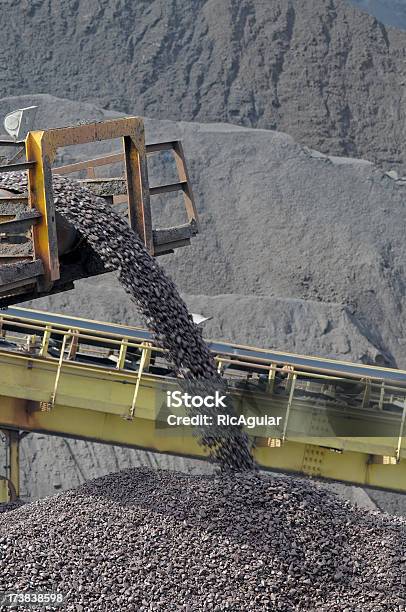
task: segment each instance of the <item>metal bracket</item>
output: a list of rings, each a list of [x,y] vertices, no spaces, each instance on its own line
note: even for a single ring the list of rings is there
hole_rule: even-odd
[[[44,332],[43,336],[39,353],[39,356],[42,357],[46,356],[48,352],[49,343],[51,335],[51,327],[47,325]]]
[[[50,409],[52,409],[55,405],[56,396],[59,382],[60,378],[63,360],[67,342],[69,337],[71,336],[71,332],[67,332],[69,333],[64,334],[63,339],[60,355],[58,362],[58,366],[56,375],[55,380],[53,392],[50,399]]]
[[[403,439],[404,432],[406,419],[406,400],[405,398],[402,416],[397,447],[395,453],[395,458],[397,463],[399,463],[401,458],[400,456]]]
[[[128,341],[127,339],[123,339],[120,346],[119,354],[116,366],[117,367],[115,368],[120,370],[124,368],[128,345]]]
[[[327,451],[327,449],[320,447],[316,447],[312,445],[308,444],[305,447],[303,456],[302,467],[303,472],[309,476],[317,477],[321,476],[322,471],[322,467],[323,461]]]
[[[378,406],[379,410],[383,410],[384,399],[385,391],[385,383],[386,382],[382,381],[380,391],[380,395],[379,402]]]
[[[367,378],[365,380],[365,387],[363,395],[362,403],[362,407],[363,409],[368,408],[370,400],[371,390],[371,380]]]
[[[295,386],[297,378],[297,374],[293,372],[292,377],[290,384],[290,389],[289,398],[286,411],[282,439],[284,442],[286,439],[287,430],[291,407],[292,406],[294,394]]]
[[[274,392],[276,374],[276,365],[274,364],[270,364],[270,367],[268,377],[268,382],[267,386],[269,394],[273,394]]]
[[[13,139],[16,143],[25,139],[28,132],[34,129],[38,106],[32,106],[18,109],[7,114],[4,119],[4,127],[6,131]]]
[[[79,329],[70,330],[72,331],[72,336],[70,345],[67,357],[67,360],[75,360],[76,356],[79,346]]]
[[[4,434],[7,453],[6,476],[0,476],[1,480],[6,482],[5,486],[0,488],[0,501],[15,501],[19,495],[20,481],[19,458],[19,446],[20,438],[19,431],[8,429],[4,429],[0,432]]]
[[[217,357],[216,360],[218,363],[217,368],[217,372],[222,375],[224,371],[225,365],[222,360],[222,359]]]
[[[148,187],[148,170],[146,162],[146,158],[140,157],[129,138],[124,136],[124,153],[115,152],[100,158],[95,158],[58,167],[52,170],[59,174],[68,174],[80,171],[86,171],[87,177],[84,182],[94,193],[107,199],[112,203],[119,204],[128,203],[128,214],[131,227],[137,231],[151,253],[157,256],[169,253],[178,248],[190,244],[190,238],[199,232],[199,220],[185,158],[181,141],[171,141],[146,145],[145,149],[148,156],[163,152],[172,152],[176,165],[178,176],[178,182]],[[182,225],[169,228],[152,229],[152,221],[150,197],[172,192],[182,192],[188,222]],[[125,168],[125,178],[96,178],[94,169],[124,161]]]
[[[147,371],[149,367],[151,356],[151,351],[152,347],[151,343],[142,343],[143,348],[138,371],[136,384],[135,386],[133,398],[130,410],[128,415],[126,418],[129,420],[133,420],[135,412],[136,403],[141,381],[142,376],[144,371]]]

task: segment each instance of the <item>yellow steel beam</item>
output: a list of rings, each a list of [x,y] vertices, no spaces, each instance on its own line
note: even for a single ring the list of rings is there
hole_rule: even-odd
[[[33,230],[34,256],[42,260],[44,268],[44,275],[41,280],[41,290],[46,291],[52,286],[52,282],[60,277],[54,202],[53,198],[52,177],[49,154],[46,145],[46,132],[42,131],[29,132],[26,141],[26,156],[28,161],[36,161],[35,165],[29,168],[28,173],[29,197],[29,205],[42,213],[41,222],[34,225]]]
[[[143,348],[141,358],[137,375],[137,380],[135,388],[131,406],[128,417],[129,419],[133,419],[135,411],[138,394],[142,383],[144,371],[147,371],[149,367],[151,356],[151,343],[145,343],[145,347]]]
[[[152,228],[152,221],[149,189],[147,164],[145,150],[145,145],[140,153],[139,145],[133,137],[127,136],[123,136],[124,160],[127,188],[129,224],[132,229],[137,233],[151,255],[154,255],[154,246]]]
[[[4,429],[0,431],[5,442],[6,457],[5,474],[0,475],[0,502],[6,502],[13,501],[18,498],[20,486],[19,448],[20,436],[18,430],[8,429]]]
[[[73,408],[77,407],[92,411],[105,412],[121,416],[127,414],[132,402],[139,377],[137,372],[132,373],[120,371],[114,368],[110,369],[92,367],[77,363],[64,361],[62,374],[58,379],[57,403]],[[52,402],[55,386],[56,375],[59,367],[59,359],[41,359],[26,355],[0,352],[0,383],[1,395],[12,398],[30,400],[34,402]],[[168,379],[144,373],[137,395],[137,412],[145,412],[151,420],[155,418],[154,406],[163,401],[165,390],[176,386],[176,379]],[[3,415],[0,407],[0,423]]]
[[[120,371],[115,368],[107,369],[64,360],[63,365],[63,374],[59,376],[57,403],[70,407],[75,407],[114,414],[121,416],[128,415],[129,407],[133,405],[134,394],[137,390],[137,414],[149,419],[155,419],[155,408],[164,405],[167,390],[179,388],[176,379],[143,372],[141,378],[138,372]],[[320,423],[313,414],[314,407],[311,401],[296,399],[290,403],[288,426],[284,436],[290,440],[296,439],[344,450],[368,451],[375,454],[394,455],[398,439],[390,434],[393,423],[382,421],[382,436],[378,439],[370,428],[368,439],[369,416],[383,420],[388,416],[370,412],[354,414],[350,421],[352,434],[347,437],[337,437],[334,432],[343,417],[337,409],[331,411],[328,418],[322,415],[326,422]],[[17,398],[52,404],[56,378],[60,364],[57,358],[41,358],[14,352],[0,351],[0,386],[2,395]],[[249,395],[233,391],[236,409],[249,415],[265,414],[286,419],[290,397],[282,395],[272,396],[266,393]],[[252,435],[263,437],[282,437],[282,431],[271,427],[260,426],[252,430]],[[406,448],[404,444],[401,449],[401,456],[406,457]],[[318,435],[314,436],[312,431],[317,431]],[[0,428],[2,414],[0,409]]]
[[[14,487],[16,497],[18,497],[20,493],[20,469],[19,446],[20,441],[19,438],[19,432],[14,430],[9,430],[9,452],[10,472],[9,477]]]
[[[56,148],[94,142],[98,141],[107,140],[129,136],[136,142],[137,146],[141,153],[145,154],[145,145],[144,126],[142,118],[138,117],[126,117],[105,121],[58,128],[54,128],[46,130],[47,140],[50,148],[48,153],[55,155]],[[54,161],[54,156],[49,158],[51,163]]]
[[[367,453],[361,453],[346,451],[339,453],[323,447],[288,441],[279,447],[273,448],[260,447],[255,450],[255,455],[259,465],[269,469],[308,475],[314,477],[340,481],[359,485],[385,489],[402,492],[406,492],[406,459],[402,459],[399,463],[393,464],[375,463],[373,456]]]
[[[189,428],[179,429],[177,435],[159,429],[154,419],[136,417],[131,421],[127,421],[116,415],[78,408],[72,408],[57,404],[51,412],[32,411],[29,401],[0,397],[0,407],[3,425],[49,434],[69,436],[94,441],[127,446],[164,453],[200,458],[207,458]],[[254,450],[255,459],[262,468],[307,475],[361,485],[406,492],[406,460],[402,459],[399,463],[392,465],[374,463],[370,454],[347,451],[338,453],[328,449],[297,442],[288,441],[280,446],[268,447],[260,445],[261,440],[257,440],[258,444]]]
[[[118,357],[117,362],[116,368],[120,370],[124,368],[127,351],[128,345],[128,341],[127,339],[123,339],[121,343]]]
[[[0,503],[6,503],[10,501],[8,482],[6,478],[0,476]]]
[[[179,428],[176,435],[168,434],[167,430],[160,430],[154,418],[144,412],[143,417],[137,412],[133,420],[129,421],[116,414],[96,411],[83,408],[73,408],[58,404],[49,412],[42,411],[33,402],[8,397],[0,396],[0,404],[1,420],[5,427],[13,428],[18,427],[24,430],[85,439],[94,441],[146,449],[169,453],[201,457],[205,456],[189,428]]]
[[[391,432],[397,425],[397,421],[388,419],[388,414],[364,411],[348,415],[351,429],[347,437],[337,437],[335,431],[344,417],[337,408],[330,409],[326,417],[323,410],[321,416],[310,400],[293,399],[283,395],[272,396],[266,393],[249,395],[233,391],[236,409],[247,415],[265,414],[284,419],[290,414],[284,437],[288,440],[319,445],[347,451],[354,451],[394,457],[399,435]],[[176,379],[151,374],[118,370],[114,367],[109,369],[64,360],[63,365],[63,374],[58,377],[58,392],[55,404],[122,416],[128,415],[129,407],[133,405],[135,392],[137,401],[137,414],[142,418],[154,420],[157,413],[164,404],[167,390],[179,388]],[[0,351],[0,388],[3,396],[28,400],[53,405],[56,375],[61,372],[59,360],[54,358],[41,358],[14,352]],[[283,437],[283,431],[277,428],[261,426],[249,431],[254,436],[268,438]],[[400,448],[399,458],[406,458],[406,444]],[[377,418],[382,432],[381,437],[376,437]],[[0,407],[0,428],[3,416]]]
[[[42,350],[41,355],[5,350],[0,350],[0,427],[8,430],[41,432],[188,456],[204,457],[204,453],[189,427],[171,429],[165,426],[165,410],[166,390],[177,388],[178,382],[173,378],[154,375],[147,371],[151,348],[148,344],[138,345],[143,351],[143,365],[137,373],[121,369],[124,364],[124,348],[117,339],[117,350],[121,356],[119,367],[108,368],[50,357]],[[404,418],[382,410],[372,411],[365,408],[351,414],[351,407],[347,406],[344,414],[338,406],[326,408],[327,412],[321,414],[312,400],[295,397],[295,372],[289,394],[275,394],[265,391],[250,395],[233,390],[235,409],[247,415],[265,414],[285,417],[285,428],[257,427],[247,432],[256,440],[255,456],[262,467],[401,491],[406,491],[406,446],[403,435]],[[342,418],[350,418],[352,431],[359,431],[358,436],[338,437],[334,435],[334,427]],[[14,444],[10,463],[11,479],[18,490],[18,446]],[[382,437],[367,437],[370,418],[382,420]],[[133,421],[123,420],[129,413],[129,407],[135,406],[136,397],[136,406]],[[390,427],[394,424],[398,427],[396,435],[388,436],[388,418]],[[61,337],[67,338],[71,330],[61,330]],[[312,431],[318,432],[318,436],[309,436]],[[41,410],[44,405],[48,407],[48,411]],[[49,341],[49,332],[44,342]]]

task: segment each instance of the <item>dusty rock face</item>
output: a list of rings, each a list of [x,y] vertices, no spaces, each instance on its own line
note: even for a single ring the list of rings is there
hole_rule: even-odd
[[[68,610],[90,610],[184,611],[198,612],[205,610],[302,612],[315,609],[325,612],[402,612],[405,608],[405,566],[406,520],[358,510],[304,481],[255,475],[219,476],[188,476],[173,472],[143,469],[122,471],[91,482],[75,490],[31,504],[0,516],[0,549],[3,555],[0,589],[57,590],[65,594]]]
[[[406,33],[385,28],[372,17],[341,0],[276,0],[270,3],[259,0],[197,0],[186,2],[163,0],[112,3],[107,0],[67,0],[63,6],[41,0],[16,4],[13,0],[3,0],[0,27],[8,34],[4,39],[0,72],[3,95],[43,92],[98,103],[103,106],[162,119],[230,122],[248,126],[286,131],[300,141],[324,152],[368,158],[388,166],[404,167],[405,117],[404,89]],[[38,30],[46,30],[47,36],[37,37]]]

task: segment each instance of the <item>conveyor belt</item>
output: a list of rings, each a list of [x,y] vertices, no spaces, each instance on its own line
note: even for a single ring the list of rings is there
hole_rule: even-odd
[[[164,407],[167,390],[177,389],[177,381],[163,351],[148,331],[132,327],[89,320],[30,309],[11,307],[0,312],[0,429],[18,451],[19,432],[35,432],[200,458],[205,456],[191,428],[181,426],[169,434]],[[239,414],[280,417],[281,423],[260,423],[247,431],[254,442],[253,452],[258,463],[262,468],[304,474],[400,491],[406,491],[406,372],[402,371],[266,350],[220,342],[209,342],[210,346]],[[5,476],[18,483],[18,468]],[[7,496],[0,490],[0,499]]]
[[[298,355],[277,351],[264,350],[242,345],[220,342],[208,341],[208,345],[214,354],[256,363],[272,363],[282,365],[290,365],[300,369],[301,371],[340,376],[357,380],[369,379],[375,381],[388,383],[406,387],[406,371],[362,364],[358,364],[323,358]],[[63,328],[85,330],[104,337],[109,336],[122,338],[123,336],[131,339],[145,341],[152,340],[153,336],[149,331],[127,326],[103,322],[88,320],[60,314],[56,314],[32,309],[10,307],[0,312],[0,316],[4,315],[3,324],[5,328],[12,329],[12,317],[17,318],[21,321],[45,323]]]

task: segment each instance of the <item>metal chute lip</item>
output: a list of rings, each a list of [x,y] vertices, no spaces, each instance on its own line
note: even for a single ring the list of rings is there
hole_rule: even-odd
[[[33,105],[28,107],[17,109],[6,114],[3,124],[6,131],[13,140],[15,142],[24,141],[28,132],[33,130],[37,114],[38,106]]]

